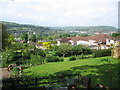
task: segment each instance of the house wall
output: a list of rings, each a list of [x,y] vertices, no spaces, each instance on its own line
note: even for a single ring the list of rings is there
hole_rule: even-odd
[[[72,44],[70,45],[72,45],[76,44],[71,40],[68,41]]]
[[[105,45],[103,45],[101,44],[99,49],[108,49],[111,48]]]
[[[77,41],[77,45],[81,45],[79,44],[84,45],[89,45],[89,42],[87,41],[79,40],[81,41]]]
[[[116,42],[114,40],[110,39],[106,39],[106,44],[109,45],[114,44]]]
[[[81,44],[82,45],[90,45],[88,46],[94,45],[98,45],[97,42],[96,44],[94,40],[85,41],[81,40],[79,41],[77,41],[77,45]]]
[[[59,46],[61,44],[60,41],[57,41],[57,45]]]

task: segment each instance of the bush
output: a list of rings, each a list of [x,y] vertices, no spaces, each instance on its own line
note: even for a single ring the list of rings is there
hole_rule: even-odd
[[[59,61],[62,62],[64,61],[64,58],[59,58]]]
[[[111,49],[106,49],[102,50],[97,50],[93,51],[93,57],[100,57],[107,56],[111,56]]]
[[[85,59],[85,55],[82,53],[79,57],[78,55],[78,59]]]
[[[19,76],[19,67],[15,67],[12,69],[11,76],[14,77]]]
[[[31,55],[30,63],[34,65],[41,64],[43,63],[43,58],[41,56],[37,55]]]
[[[75,56],[71,56],[69,59],[69,61],[73,61],[77,59],[76,58]]]
[[[47,55],[49,56],[46,56],[46,62],[58,62],[65,61],[61,58],[58,57],[58,56]]]

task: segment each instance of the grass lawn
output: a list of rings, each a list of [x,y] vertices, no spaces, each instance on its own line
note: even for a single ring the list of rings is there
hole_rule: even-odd
[[[38,77],[52,74],[52,75],[69,74],[76,73],[80,73],[80,74],[91,78],[92,82],[92,87],[95,87],[97,83],[103,84],[103,85],[114,88],[117,87],[118,87],[118,61],[120,60],[116,59],[115,59],[109,56],[109,57],[92,58],[79,60],[73,61],[68,61],[68,57],[64,59],[66,60],[63,62],[48,63],[41,65],[37,65],[39,66],[32,67],[25,69],[24,70],[25,75],[27,75],[38,76]],[[103,60],[108,60],[107,59],[111,62],[109,62]]]

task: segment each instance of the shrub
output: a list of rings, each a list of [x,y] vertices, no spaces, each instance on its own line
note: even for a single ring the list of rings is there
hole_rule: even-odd
[[[19,67],[15,67],[12,69],[11,76],[14,77],[19,76]]]
[[[31,55],[30,63],[34,65],[41,64],[43,63],[43,58],[41,56],[37,55]]]
[[[93,57],[100,57],[107,56],[111,56],[111,49],[106,49],[102,50],[97,50],[93,51]]]
[[[49,56],[46,56],[46,62],[56,62],[65,61],[61,58],[58,57],[58,56],[47,55]]]
[[[69,61],[73,61],[77,59],[76,58],[75,56],[71,56],[69,59]]]
[[[85,59],[85,55],[82,53],[79,57],[78,55],[78,59]]]
[[[59,58],[59,61],[62,62],[64,61],[64,58]]]

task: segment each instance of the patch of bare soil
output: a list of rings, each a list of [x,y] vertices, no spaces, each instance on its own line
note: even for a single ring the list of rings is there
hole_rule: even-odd
[[[10,77],[10,73],[11,71],[8,72],[7,68],[0,68],[0,72],[1,78],[6,79],[4,78],[9,78]]]

